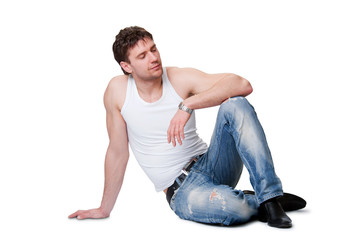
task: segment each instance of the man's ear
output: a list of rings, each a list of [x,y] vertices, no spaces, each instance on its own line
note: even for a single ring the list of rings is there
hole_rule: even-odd
[[[124,71],[125,71],[130,74],[132,73],[132,69],[131,66],[126,62],[122,61],[121,60],[120,65]]]

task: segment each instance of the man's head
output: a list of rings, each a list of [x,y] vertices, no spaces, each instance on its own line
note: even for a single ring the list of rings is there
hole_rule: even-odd
[[[122,29],[116,37],[113,47],[114,58],[120,65],[124,73],[127,75],[131,73],[134,74],[142,72],[142,74],[146,74],[145,72],[149,70],[152,72],[162,68],[160,56],[158,51],[153,41],[152,33],[151,34],[143,28],[135,26],[133,27],[129,27]]]

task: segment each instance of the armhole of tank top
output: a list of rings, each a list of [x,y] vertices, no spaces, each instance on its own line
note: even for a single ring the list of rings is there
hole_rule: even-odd
[[[169,80],[166,67],[165,67],[163,71],[165,75],[167,88],[169,89],[172,95],[173,95],[181,102],[185,99],[181,98],[175,90],[173,86]]]
[[[123,114],[125,113],[129,100],[131,93],[132,95],[131,90],[131,84],[132,84],[130,79],[130,75],[129,74],[127,81],[127,87],[125,99],[124,103],[120,112],[123,117],[125,116]]]

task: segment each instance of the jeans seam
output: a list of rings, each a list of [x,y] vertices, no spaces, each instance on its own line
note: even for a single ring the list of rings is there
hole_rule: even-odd
[[[243,152],[242,151],[238,151],[238,153],[240,156],[241,160],[246,167],[251,178],[255,180],[256,182],[256,179],[253,173],[252,167],[248,164],[244,164],[247,163],[248,163],[248,161],[244,161],[246,158]],[[239,136],[237,133],[235,136],[235,132],[232,132],[231,134],[236,144],[236,148],[239,149],[240,149],[240,145],[242,144],[240,141]],[[234,124],[231,122],[229,122],[230,126]],[[243,122],[244,118],[242,118],[242,122],[241,125],[243,125]],[[256,198],[258,202],[260,201],[258,200],[260,199]],[[232,127],[235,128],[235,126]],[[253,185],[252,186],[253,188]]]
[[[212,174],[211,178],[214,184],[215,182],[219,183],[219,180],[217,179],[215,179],[215,175],[214,173],[216,165],[218,164],[220,151],[221,144],[220,144],[222,141],[223,134],[219,134],[221,135],[221,136],[217,145],[218,147],[217,149],[216,160],[213,166],[212,167]],[[227,123],[230,124],[226,121],[225,120],[223,124],[222,122],[222,129],[221,127],[220,131],[222,133],[224,128]]]

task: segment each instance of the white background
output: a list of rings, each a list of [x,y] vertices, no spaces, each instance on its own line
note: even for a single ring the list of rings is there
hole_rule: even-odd
[[[0,2],[0,195],[0,239],[38,238],[43,239],[159,239],[233,238],[304,239],[310,237],[338,237],[357,238],[360,212],[359,192],[360,101],[359,88],[361,59],[360,8],[357,1],[226,1],[156,1],[64,1],[15,0]],[[287,230],[273,229],[258,221],[235,227],[217,227],[180,220],[168,207],[163,193],[157,193],[132,156],[129,162],[123,188],[110,218],[102,220],[71,220],[66,217],[78,209],[99,207],[103,188],[103,162],[108,142],[102,96],[109,80],[114,76],[122,73],[113,58],[111,47],[115,36],[120,29],[133,25],[142,26],[152,33],[159,49],[165,66],[194,67],[209,73],[232,72],[247,78],[253,85],[254,91],[248,98],[255,108],[266,132],[278,175],[282,179],[285,191],[300,195],[308,201],[307,209],[289,213],[295,226]],[[199,133],[208,143],[212,132],[217,107],[196,112]],[[238,188],[251,189],[246,169]]]

